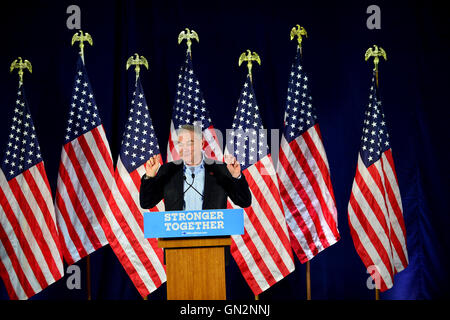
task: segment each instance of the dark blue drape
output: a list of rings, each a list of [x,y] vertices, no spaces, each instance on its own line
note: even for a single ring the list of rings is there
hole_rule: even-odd
[[[364,61],[364,51],[374,43],[387,50],[388,61],[380,63],[380,90],[388,123],[403,205],[410,265],[395,277],[394,287],[381,295],[381,299],[428,299],[448,297],[449,199],[448,142],[449,38],[448,15],[439,3],[432,1],[411,2],[407,1],[291,1],[227,1],[202,4],[192,1],[153,2],[149,1],[25,1],[0,12],[1,47],[0,54],[0,152],[4,152],[18,77],[8,73],[10,63],[19,56],[33,62],[33,75],[25,74],[26,91],[51,187],[54,192],[78,49],[69,45],[74,31],[66,29],[66,8],[73,3],[81,7],[81,28],[93,36],[94,46],[85,48],[86,65],[114,159],[117,158],[127,110],[127,87],[135,73],[125,71],[125,61],[136,52],[148,58],[151,71],[141,70],[143,85],[164,159],[166,149],[177,74],[186,48],[177,44],[178,33],[186,27],[197,30],[201,42],[193,44],[193,63],[215,127],[224,130],[230,128],[240,90],[245,78],[246,68],[237,68],[238,57],[246,49],[256,51],[262,59],[262,65],[253,67],[254,86],[265,128],[281,129],[286,96],[289,67],[295,55],[296,43],[289,41],[289,32],[294,25],[300,24],[308,30],[308,37],[304,42],[304,64],[311,77],[313,102],[317,109],[336,199],[341,240],[311,261],[312,299],[374,299],[374,292],[366,287],[368,275],[354,248],[347,222],[347,207],[357,160],[364,108],[367,102],[372,65]],[[106,246],[91,255],[92,299],[141,299],[110,247]],[[260,296],[261,300],[306,299],[305,267],[296,260],[296,270]],[[81,267],[82,289],[69,290],[66,286],[67,276],[31,299],[86,299],[85,259],[76,264]],[[231,258],[227,270],[227,294],[229,299],[253,299],[252,293]],[[366,8],[373,3],[381,7],[381,30],[368,30]],[[165,300],[165,284],[148,298]],[[0,299],[9,299],[4,286],[0,282]]]

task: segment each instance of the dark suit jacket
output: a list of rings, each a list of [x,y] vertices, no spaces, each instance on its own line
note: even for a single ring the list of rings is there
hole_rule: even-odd
[[[225,163],[219,163],[209,159],[205,159],[205,176],[203,205],[202,209],[223,209],[227,207],[227,195],[237,205],[243,208],[247,207],[251,205],[251,194],[246,180],[243,173],[239,179],[233,178],[227,168]],[[183,161],[165,163],[160,167],[155,177],[146,179],[144,174],[141,180],[140,193],[140,204],[142,208],[147,209],[154,207],[160,201],[164,198],[166,211],[183,210],[183,203],[184,199],[183,190],[184,182]]]

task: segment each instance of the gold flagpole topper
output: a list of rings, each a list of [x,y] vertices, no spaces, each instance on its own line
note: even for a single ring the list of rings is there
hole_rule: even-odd
[[[371,47],[365,51],[365,61],[367,61],[370,57],[374,57],[374,67],[373,71],[375,71],[376,77],[376,84],[378,88],[378,65],[380,60],[379,57],[383,57],[385,61],[386,60],[387,60],[386,52],[383,48],[376,46],[378,45],[373,45],[373,48]]]
[[[23,83],[23,70],[26,69],[31,73],[32,73],[32,67],[31,63],[27,60],[22,60],[22,58],[20,56],[11,63],[10,69],[10,72],[13,72],[14,69],[18,69],[19,81],[19,85],[20,87]]]
[[[74,34],[72,38],[71,45],[73,46],[76,41],[80,42],[79,47],[80,47],[80,51],[79,53],[82,59],[84,65],[84,43],[85,41],[89,43],[92,47],[93,43],[93,42],[92,38],[89,33],[83,33],[83,31],[81,29],[80,31]]]
[[[184,40],[187,40],[187,51],[190,55],[191,59],[192,58],[192,54],[191,49],[192,42],[191,38],[192,39],[198,40],[196,41],[199,42],[199,38],[197,33],[193,30],[191,30],[187,28],[184,29],[186,30],[181,31],[178,37],[178,44],[182,44],[180,43]]]
[[[247,61],[248,73],[250,77],[251,82],[252,80],[252,61],[256,61],[260,66],[261,64],[261,60],[258,54],[255,52],[252,53],[248,48],[245,53],[244,51],[240,56],[239,59],[239,66],[241,66],[242,62]]]
[[[296,26],[291,29],[290,36],[290,40],[293,40],[297,36],[298,46],[300,50],[300,54],[302,54],[302,44],[303,36],[307,37],[307,33],[304,27],[301,27],[298,23]]]
[[[129,58],[126,63],[126,70],[128,70],[130,66],[134,65],[135,67],[136,79],[136,83],[139,77],[140,70],[140,66],[142,65],[149,69],[148,63],[147,59],[143,56],[139,56],[138,52],[137,54],[136,52],[133,56],[129,57]]]

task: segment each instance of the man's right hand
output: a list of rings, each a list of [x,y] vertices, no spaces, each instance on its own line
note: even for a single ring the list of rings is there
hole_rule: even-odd
[[[160,162],[161,158],[160,154],[153,156],[146,162],[145,167],[146,171],[146,175],[149,177],[155,177],[158,170],[161,165]]]

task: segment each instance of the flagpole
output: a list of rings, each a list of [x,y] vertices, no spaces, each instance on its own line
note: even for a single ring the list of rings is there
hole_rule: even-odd
[[[375,287],[375,299],[376,301],[380,300],[380,293],[379,289]],[[376,81],[376,85],[377,91],[379,87],[378,82],[378,69],[377,67],[375,73]]]
[[[297,48],[299,51],[301,58],[302,56],[302,44],[303,36],[307,37],[307,32],[304,27],[303,27],[298,24],[296,26],[291,29],[290,36],[290,41],[297,37],[298,44]],[[306,292],[307,300],[311,300],[311,288],[310,267],[310,263],[309,259],[306,263]]]
[[[380,300],[379,291],[379,289],[375,287],[375,299],[376,301]],[[376,85],[377,91],[379,87],[378,82],[378,69],[377,67],[375,73],[376,81]]]
[[[310,262],[309,259],[306,263],[306,286],[307,296],[307,300],[311,300],[311,287],[310,270]]]
[[[365,61],[367,61],[370,57],[374,57],[374,67],[373,71],[375,72],[376,86],[377,91],[379,87],[378,80],[378,71],[379,57],[383,57],[386,61],[387,59],[386,53],[383,48],[376,46],[378,45],[373,45],[373,49],[372,47],[366,50],[365,55]],[[380,300],[380,290],[377,288],[375,288],[375,300]]]
[[[254,297],[255,301],[259,301],[260,299],[259,295],[255,295]],[[253,86],[252,80],[252,76],[251,73],[249,73],[250,77],[250,82]]]
[[[238,66],[241,66],[242,62],[246,61],[247,62],[248,72],[248,77],[249,75],[251,85],[253,85],[252,72],[252,61],[256,61],[260,66],[261,64],[261,60],[258,54],[255,52],[252,53],[248,48],[245,53],[244,51],[240,56],[239,59]],[[259,301],[259,295],[255,295],[255,301]]]
[[[135,80],[135,84],[136,86],[139,78],[140,70],[140,66],[142,65],[149,69],[148,63],[147,59],[143,56],[138,56],[140,55],[136,52],[133,56],[129,57],[126,63],[126,70],[128,70],[130,66],[134,65],[135,67],[135,75],[136,73]],[[144,296],[142,300],[148,300],[148,296]]]
[[[72,38],[71,43],[72,47],[75,43],[75,42],[79,42],[79,46],[80,50],[79,53],[81,57],[83,65],[85,64],[84,55],[84,42],[88,42],[92,47],[93,43],[93,42],[92,38],[89,33],[84,33],[81,29],[80,31],[75,33]],[[91,283],[91,268],[90,255],[87,255],[86,260],[86,280],[87,296],[87,300],[92,300]]]

